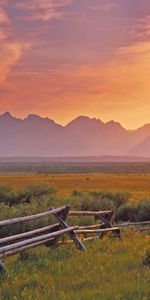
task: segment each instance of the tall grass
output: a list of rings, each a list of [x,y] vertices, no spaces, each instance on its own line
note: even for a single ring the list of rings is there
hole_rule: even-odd
[[[0,276],[0,300],[29,300],[33,299],[40,300],[99,300],[150,300],[150,269],[147,261],[149,261],[149,236],[129,230],[123,231],[121,239],[116,239],[110,235],[101,240],[86,243],[88,251],[83,253],[78,250],[72,245],[65,245],[58,248],[50,249],[43,246],[31,251],[24,255],[18,255],[4,260],[8,271]],[[150,200],[142,201],[134,205],[130,203],[130,195],[125,193],[114,193],[107,191],[82,192],[77,190],[72,192],[70,196],[66,198],[59,197],[54,189],[48,185],[30,187],[23,190],[14,190],[8,187],[0,187],[0,220],[4,219],[31,214],[46,210],[52,206],[58,207],[65,204],[70,204],[72,209],[97,210],[112,208],[116,210],[116,216],[117,220],[142,220],[149,215],[149,210]],[[0,236],[28,230],[54,222],[53,218],[46,218],[44,219],[22,224],[0,229]],[[92,218],[69,218],[69,223],[80,224],[87,224],[95,222]]]
[[[54,249],[49,249],[42,247],[35,251],[30,251],[30,257],[27,259],[22,259],[18,256],[6,260],[7,268],[7,273],[0,280],[0,300],[29,300],[33,299],[40,300],[45,299],[60,300],[64,299],[69,300],[116,300],[120,299],[125,300],[150,300],[150,269],[142,265],[142,258],[149,244],[149,239],[138,233],[130,231],[125,232],[120,240],[108,236],[101,240],[86,244],[88,251],[83,253],[76,250],[74,246],[67,245]]]

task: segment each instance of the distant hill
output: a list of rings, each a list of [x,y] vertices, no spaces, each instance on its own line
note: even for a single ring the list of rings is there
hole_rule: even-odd
[[[145,161],[145,158],[150,157],[150,124],[147,124],[136,130],[127,130],[120,125],[119,123],[112,121],[106,123],[94,118],[93,119],[83,116],[77,118],[65,126],[60,125],[48,118],[42,118],[37,115],[28,115],[24,120],[13,117],[9,112],[0,115],[0,157],[55,157],[56,159],[64,157],[77,157],[84,161],[86,159],[94,161],[98,160],[99,161]]]

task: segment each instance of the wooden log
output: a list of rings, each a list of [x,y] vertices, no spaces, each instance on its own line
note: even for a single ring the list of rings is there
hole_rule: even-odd
[[[90,225],[84,226],[79,226],[79,229],[100,229],[102,225],[103,224],[98,224],[94,225]]]
[[[31,244],[23,247],[12,250],[11,250],[0,255],[0,258],[4,258],[10,256],[15,255],[19,253],[21,253],[25,251],[33,249],[48,242],[53,241],[53,238],[49,238],[49,239],[42,240],[42,241]]]
[[[99,233],[103,232],[101,233],[105,232],[109,232],[118,231],[119,229],[119,227],[111,227],[113,228],[99,229],[84,229],[86,230],[79,229],[75,230],[75,233],[80,234],[82,234],[87,233],[85,234],[90,233]]]
[[[133,226],[146,225],[150,225],[150,221],[146,221],[142,222],[129,222],[125,223],[117,224],[117,226],[122,227]]]
[[[6,270],[5,266],[1,260],[0,262],[0,274],[3,274]]]
[[[100,236],[98,235],[93,236],[95,237],[91,236],[93,237],[84,238],[83,241],[88,241],[99,240],[100,238]]]
[[[48,211],[41,213],[40,213],[33,215],[23,217],[19,217],[17,218],[11,219],[0,221],[0,226],[13,225],[11,224],[21,223],[27,221],[34,220],[44,217],[51,215],[53,215],[53,213],[57,213],[61,212],[67,208],[65,206],[63,207],[58,208],[53,211]]]
[[[24,241],[18,242],[14,244],[8,245],[0,248],[0,254],[3,254],[5,252],[26,246],[30,244],[31,244],[44,240],[58,236],[62,235],[76,229],[78,229],[78,226],[74,226],[76,227],[71,227],[57,231],[58,232],[54,232],[37,237],[36,237],[29,239],[28,239]]]
[[[105,215],[110,216],[111,216],[115,213],[114,212],[113,210],[110,210],[106,211],[70,211],[69,214],[71,216],[99,216],[103,215],[101,216],[107,216]]]
[[[69,234],[71,238],[75,244],[77,248],[83,251],[86,251],[86,247],[84,245],[78,238],[76,235],[75,231],[73,230],[69,232]],[[58,213],[54,213],[54,215],[59,222],[61,226],[63,226],[65,228],[69,228],[69,226],[67,222],[60,217]],[[67,207],[68,213],[69,215],[69,206]],[[66,215],[67,217],[67,212]]]
[[[32,236],[36,234],[39,234],[49,230],[57,230],[61,227],[60,226],[59,223],[55,224],[44,227],[30,231],[23,233],[7,237],[3,238],[0,239],[0,244],[3,244],[8,242],[12,242],[12,241],[20,239],[25,238]]]
[[[70,209],[70,206],[68,205],[66,205],[65,209],[57,214],[59,214],[59,218],[60,217],[64,220],[66,220],[67,217]],[[58,243],[60,237],[58,236],[54,239],[53,243],[53,247],[55,244],[55,247]],[[49,242],[45,244],[47,247],[52,246],[50,241],[50,243],[49,244]],[[62,228],[64,228],[60,223],[59,221],[59,226]],[[50,208],[50,210],[54,210],[54,208]]]
[[[102,222],[103,222],[105,227],[108,228],[113,228],[114,227],[111,222],[111,221],[108,220],[105,216],[101,215],[99,217]],[[113,235],[116,237],[120,237],[120,229],[118,226],[118,230],[114,231],[113,230]],[[101,237],[104,233],[101,233],[100,236]]]

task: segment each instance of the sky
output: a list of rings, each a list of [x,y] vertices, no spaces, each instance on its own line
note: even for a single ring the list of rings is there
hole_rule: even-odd
[[[98,118],[105,122],[112,120],[118,121],[126,128],[133,129],[141,126],[146,123],[150,123],[150,0],[144,0],[16,0],[0,0],[0,113],[7,111],[18,117],[23,118],[27,115],[32,113],[51,118],[61,124],[65,124],[79,115],[84,115]]]

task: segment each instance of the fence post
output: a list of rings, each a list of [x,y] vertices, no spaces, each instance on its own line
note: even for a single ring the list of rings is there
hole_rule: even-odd
[[[66,206],[66,211],[64,215],[62,214],[60,213],[54,213],[54,215],[59,222],[60,224],[63,228],[68,228],[70,227],[68,223],[64,220],[64,216],[65,216],[66,219],[69,213],[70,207],[71,206]],[[75,232],[73,230],[69,232],[69,234],[71,238],[77,247],[79,249],[83,251],[86,251],[87,250],[83,243],[80,240],[77,236]]]
[[[0,260],[0,274],[4,273],[6,270],[5,266]]]
[[[105,216],[105,217],[101,215],[100,214],[99,219],[104,223],[102,224],[103,228],[112,228],[113,226],[111,222],[111,219],[109,220],[109,216]],[[120,239],[120,229],[115,229],[117,230],[112,232],[115,237],[119,237]],[[114,216],[114,212],[112,209],[112,216],[111,214],[110,218],[112,218],[113,214]],[[103,234],[104,233],[100,234],[100,237],[104,236],[103,235]]]

